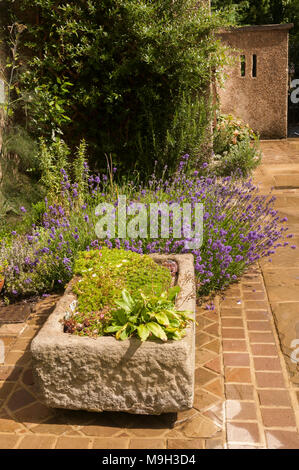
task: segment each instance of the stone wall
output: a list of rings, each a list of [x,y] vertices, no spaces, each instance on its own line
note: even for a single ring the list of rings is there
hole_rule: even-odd
[[[233,54],[236,58],[236,64],[226,69],[228,77],[223,88],[218,90],[221,106],[221,111],[226,114],[233,114],[248,123],[255,131],[260,133],[261,137],[267,139],[286,138],[288,122],[288,36],[292,25],[268,25],[264,26],[249,26],[222,32],[220,36],[223,43],[234,49]],[[242,71],[242,55],[245,66]],[[254,62],[256,58],[256,68],[254,71]]]

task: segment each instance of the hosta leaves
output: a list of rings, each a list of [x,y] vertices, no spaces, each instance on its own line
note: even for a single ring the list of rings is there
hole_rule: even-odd
[[[142,324],[137,327],[137,329],[138,335],[142,342],[146,341],[149,336],[150,332],[146,325]]]
[[[122,292],[122,300],[116,301],[116,305],[123,309],[125,312],[130,313],[135,304],[130,294],[127,290],[124,289]]]
[[[163,341],[167,341],[167,337],[165,332],[162,327],[158,324],[153,322],[150,322],[146,325],[150,332],[156,337],[162,340]]]
[[[154,316],[158,322],[158,323],[162,325],[167,326],[169,325],[169,321],[168,317],[165,313],[161,312],[159,313],[155,313]]]
[[[105,329],[105,332],[108,333],[114,333],[118,331],[122,328],[121,326],[117,326],[109,325],[111,326],[107,326]]]
[[[118,307],[112,313],[112,324],[105,329],[106,334],[115,334],[116,339],[121,340],[125,340],[129,338],[134,334],[138,336],[142,342],[146,341],[150,336],[157,338],[163,341],[181,339],[185,334],[185,329],[189,320],[193,319],[187,316],[193,312],[181,312],[176,310],[174,302],[168,298],[168,293],[166,292],[159,296],[146,297],[142,292],[140,298],[133,298],[126,290],[122,290],[122,299],[116,303]],[[173,289],[170,296],[175,297],[180,289]]]

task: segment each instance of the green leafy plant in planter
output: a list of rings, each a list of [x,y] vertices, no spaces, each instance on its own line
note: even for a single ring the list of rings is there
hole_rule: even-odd
[[[175,286],[164,292],[159,296],[146,296],[141,292],[141,299],[137,297],[133,298],[126,289],[122,291],[122,299],[116,302],[117,308],[113,309],[111,320],[108,325],[104,330],[104,334],[115,334],[116,339],[125,340],[132,336],[136,336],[143,342],[149,339],[159,339],[163,341],[172,340],[181,340],[186,334],[185,330],[189,322],[193,320],[191,316],[193,312],[185,311],[178,311],[175,306],[175,298],[180,290],[180,286]]]

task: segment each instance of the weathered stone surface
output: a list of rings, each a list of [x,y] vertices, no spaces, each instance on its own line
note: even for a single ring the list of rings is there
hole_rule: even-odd
[[[102,337],[95,339],[65,334],[61,322],[68,307],[75,298],[70,285],[54,311],[31,344],[35,382],[41,399],[47,406],[58,408],[81,409],[92,411],[123,411],[139,414],[158,414],[185,410],[192,407],[194,396],[195,328],[193,323],[187,330],[187,335],[183,340],[164,343],[157,341],[149,341],[142,343],[135,338],[125,341],[118,341],[112,337]],[[157,262],[166,259],[173,259],[178,262],[179,270],[178,283],[181,288],[176,307],[181,310],[190,310],[195,313],[195,289],[193,255],[152,255]]]

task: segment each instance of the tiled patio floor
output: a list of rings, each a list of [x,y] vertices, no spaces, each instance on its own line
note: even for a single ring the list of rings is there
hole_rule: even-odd
[[[196,357],[196,381],[194,409],[176,415],[148,416],[135,416],[122,413],[91,413],[48,409],[36,399],[32,375],[29,348],[31,340],[48,316],[57,298],[51,297],[38,303],[25,324],[8,324],[0,326],[0,337],[6,344],[5,364],[0,366],[0,448],[117,448],[168,449],[273,448],[299,448],[299,412],[298,401],[299,391],[290,383],[278,342],[261,274],[258,267],[253,269],[226,292],[225,299],[215,298],[216,309],[212,311],[200,307],[197,312]]]

